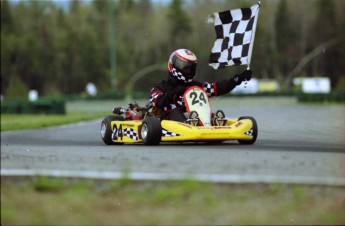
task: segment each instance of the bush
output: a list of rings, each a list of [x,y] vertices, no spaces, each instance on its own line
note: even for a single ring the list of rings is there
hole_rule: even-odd
[[[317,93],[313,94],[309,94],[301,93],[297,95],[298,101],[299,102],[327,102],[344,103],[345,101],[345,92],[343,91],[335,91],[328,94]]]
[[[34,102],[31,102],[27,100],[19,99],[6,99],[1,102],[1,113],[25,114],[65,114],[66,112],[65,105],[65,101],[63,100],[51,99],[44,99],[38,100]]]

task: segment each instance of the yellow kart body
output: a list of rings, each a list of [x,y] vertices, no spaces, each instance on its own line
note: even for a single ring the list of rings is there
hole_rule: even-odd
[[[236,140],[241,144],[252,144],[256,141],[258,130],[256,122],[253,117],[241,117],[238,119],[227,119],[223,117],[218,117],[218,110],[214,115],[212,112],[209,99],[205,91],[201,87],[194,86],[187,89],[184,95],[185,104],[187,111],[190,115],[194,114],[197,117],[188,119],[184,122],[180,122],[168,120],[162,120],[153,114],[146,114],[138,118],[135,114],[136,120],[130,115],[134,111],[134,107],[127,109],[123,109],[117,108],[115,115],[109,116],[102,121],[101,128],[101,136],[105,144],[143,143],[149,145],[156,145],[162,142],[210,142],[219,141]],[[149,108],[139,108],[147,112]]]
[[[203,142],[237,140],[241,143],[246,144],[251,144],[255,142],[257,134],[257,129],[256,122],[250,117],[244,117],[243,119],[235,120],[228,119],[225,126],[193,126],[185,123],[168,120],[164,120],[160,121],[161,127],[161,135],[160,142]],[[135,120],[131,121],[110,121],[111,135],[111,140],[110,144],[133,143],[144,143],[141,133],[143,121],[139,120]]]

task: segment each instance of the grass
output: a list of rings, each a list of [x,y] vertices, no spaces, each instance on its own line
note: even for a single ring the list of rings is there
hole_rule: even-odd
[[[311,186],[272,184],[245,185],[225,184],[215,184],[195,181],[191,179],[183,181],[148,182],[134,182],[125,178],[115,181],[85,180],[37,177],[21,179],[7,178],[1,177],[1,225],[142,225],[245,225],[272,224],[276,225],[345,224],[345,193],[343,187]]]
[[[105,113],[97,113],[93,112],[89,113],[85,112],[71,112],[64,115],[46,115],[40,114],[42,115],[14,114],[1,114],[1,131],[17,130],[26,129],[32,129],[41,128],[66,124],[72,123],[80,121],[85,121],[103,117],[105,116]]]
[[[126,107],[128,104],[123,101],[76,101],[74,102],[68,102],[66,105],[66,115],[55,115],[37,114],[39,115],[31,114],[1,114],[1,131],[5,131],[27,129],[34,129],[67,124],[82,121],[86,121],[104,117],[110,114],[114,106],[121,106]]]

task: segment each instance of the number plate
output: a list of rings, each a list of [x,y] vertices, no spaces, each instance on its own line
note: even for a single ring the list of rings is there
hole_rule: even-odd
[[[211,118],[211,108],[210,104],[209,99],[206,92],[201,88],[196,86],[192,86],[194,87],[191,87],[185,92],[184,97],[186,105],[187,111],[188,112],[195,111],[198,113],[201,123],[205,126],[210,126],[211,124],[210,120]]]

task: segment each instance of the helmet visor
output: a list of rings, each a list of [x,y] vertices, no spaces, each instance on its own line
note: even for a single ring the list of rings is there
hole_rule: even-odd
[[[182,72],[184,76],[185,76],[189,79],[194,77],[195,76],[197,67],[197,63],[192,61],[186,61],[182,60],[177,57],[176,56],[175,67],[178,69]]]

